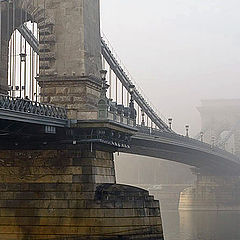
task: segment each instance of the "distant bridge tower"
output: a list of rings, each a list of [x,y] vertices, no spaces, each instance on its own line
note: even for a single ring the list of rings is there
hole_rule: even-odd
[[[203,168],[196,170],[197,176],[197,180],[193,186],[184,190],[180,195],[179,210],[235,210],[239,211],[240,207],[239,176],[235,176],[235,174],[230,171],[227,176],[220,171],[210,172]],[[202,106],[198,107],[202,120],[203,141],[212,144],[212,150],[213,152],[215,147],[220,147],[240,156],[240,99],[233,100],[206,100],[202,101]],[[225,165],[226,169],[229,166]]]
[[[239,112],[240,106],[240,99],[235,99],[231,100],[202,100],[202,106],[197,108],[201,114],[202,124],[202,129],[204,141],[210,144],[213,144],[224,149],[228,150],[228,151],[240,156],[240,110]]]

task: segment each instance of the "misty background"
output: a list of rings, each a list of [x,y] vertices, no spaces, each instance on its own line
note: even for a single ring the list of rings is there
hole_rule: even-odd
[[[191,136],[195,136],[200,130],[200,116],[196,108],[200,103],[200,99],[239,98],[240,52],[240,29],[238,25],[240,18],[239,12],[240,2],[236,0],[207,0],[201,1],[189,0],[101,0],[101,9],[102,29],[129,71],[151,101],[166,118],[172,117],[174,130],[183,134],[185,125],[189,123]]]
[[[239,98],[240,54],[240,29],[238,25],[240,18],[239,12],[240,4],[239,0],[207,0],[201,1],[189,0],[101,0],[101,12],[102,30],[131,74],[157,109],[167,118],[173,117],[173,130],[184,135],[186,123],[190,125],[190,136],[194,137],[201,130],[201,119],[196,107],[201,105],[200,99]],[[193,178],[188,168],[179,164],[137,156],[122,155],[116,158],[117,177],[120,182],[129,183],[139,182],[150,183],[170,183],[191,182]]]

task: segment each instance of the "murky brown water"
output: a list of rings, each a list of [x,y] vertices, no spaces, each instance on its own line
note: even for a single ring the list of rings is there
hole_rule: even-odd
[[[221,211],[217,212],[213,211],[195,212],[189,211],[180,212],[174,211],[162,211],[162,216],[164,227],[165,240],[240,240],[240,212]]]

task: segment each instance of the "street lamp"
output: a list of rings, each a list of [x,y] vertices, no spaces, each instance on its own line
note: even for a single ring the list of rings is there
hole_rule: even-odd
[[[169,127],[171,129],[172,129],[172,125],[173,119],[171,118],[168,119]]]
[[[107,98],[106,94],[107,92],[107,88],[108,90],[109,85],[107,85],[106,81],[107,71],[105,70],[100,70],[100,74],[102,82],[102,86],[101,95],[102,98]]]
[[[27,54],[25,53],[21,53],[19,54],[20,58],[21,63],[22,62],[26,62],[26,60]]]
[[[129,105],[130,111],[130,118],[134,120],[135,122],[136,118],[136,111],[134,107],[134,95],[135,85],[130,84],[132,85],[129,86],[129,90],[131,97]]]
[[[203,137],[204,133],[202,132],[200,132],[200,139],[202,143],[203,141]]]
[[[189,137],[189,125],[187,125],[185,126],[186,132],[186,137]]]
[[[130,109],[131,107],[132,106],[134,101],[133,96],[135,88],[135,85],[130,85],[129,87],[129,91],[131,96],[130,103]]]
[[[216,146],[215,145],[215,138],[216,137],[212,136],[212,147]]]
[[[145,113],[143,109],[141,111],[142,118],[142,122],[141,125],[144,126],[145,126]]]
[[[135,85],[130,85],[129,88],[130,94],[132,95],[135,89]]]
[[[108,70],[100,70],[100,74],[102,82],[105,82],[106,81],[107,71]]]

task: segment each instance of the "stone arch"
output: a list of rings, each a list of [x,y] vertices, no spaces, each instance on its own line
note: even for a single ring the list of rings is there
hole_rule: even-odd
[[[39,67],[40,75],[52,75],[54,74],[55,64],[55,46],[56,42],[55,29],[55,21],[53,15],[50,18],[50,15],[47,10],[44,6],[44,1],[41,1],[41,3],[31,0],[23,0],[19,2],[19,8],[24,10],[30,16],[31,20],[37,23],[39,30],[39,51],[40,65]]]
[[[8,94],[8,65],[9,41],[13,32],[25,22],[28,21],[32,21],[37,23],[39,30],[39,60],[40,58],[39,69],[40,75],[53,75],[55,71],[55,46],[56,42],[55,31],[55,26],[54,15],[49,13],[49,9],[44,8],[44,1],[22,0],[15,2],[15,23],[11,22],[9,29],[6,29],[6,23],[8,18],[12,21],[11,16],[8,16],[7,2],[1,2],[1,12],[2,22],[1,29],[1,38],[0,45],[1,43],[0,74],[0,93]],[[20,14],[22,10],[25,17],[27,16],[25,20]],[[13,6],[10,6],[12,10],[13,12]]]

